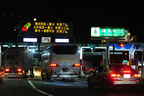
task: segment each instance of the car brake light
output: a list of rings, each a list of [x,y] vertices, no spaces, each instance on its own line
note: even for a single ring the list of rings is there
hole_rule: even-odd
[[[49,65],[51,66],[49,67],[58,67],[58,64],[53,63]]]
[[[22,72],[22,69],[20,68],[17,69],[18,72]]]
[[[134,77],[141,77],[141,74],[134,74]]]
[[[0,72],[0,75],[2,75],[2,72]]]
[[[130,73],[130,71],[123,71],[123,73]]]
[[[119,74],[111,74],[111,77],[118,77],[122,75]]]
[[[77,64],[72,65],[75,67],[80,67],[81,64],[75,63]]]
[[[7,68],[6,67],[5,72],[9,72],[10,70],[11,69]]]

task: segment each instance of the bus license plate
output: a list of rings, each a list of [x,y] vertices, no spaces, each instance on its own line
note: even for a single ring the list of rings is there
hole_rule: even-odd
[[[124,74],[124,78],[130,78],[130,74]]]

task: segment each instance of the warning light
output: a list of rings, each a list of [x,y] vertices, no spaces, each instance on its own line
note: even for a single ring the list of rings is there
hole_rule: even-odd
[[[26,33],[29,28],[30,28],[31,24],[29,21],[28,23],[27,23],[22,27],[22,31],[26,31]]]
[[[124,45],[125,44],[121,43],[120,42],[119,47],[124,47]]]

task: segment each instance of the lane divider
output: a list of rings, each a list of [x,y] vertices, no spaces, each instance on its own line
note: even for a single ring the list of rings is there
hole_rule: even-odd
[[[37,89],[33,83],[29,80],[28,79],[29,84],[33,87],[32,88],[41,93],[48,96],[54,96],[41,90]]]

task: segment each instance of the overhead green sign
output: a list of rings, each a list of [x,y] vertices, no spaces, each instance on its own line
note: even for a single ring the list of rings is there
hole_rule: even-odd
[[[125,35],[125,28],[118,28],[104,27],[91,27],[91,37],[124,37]]]

